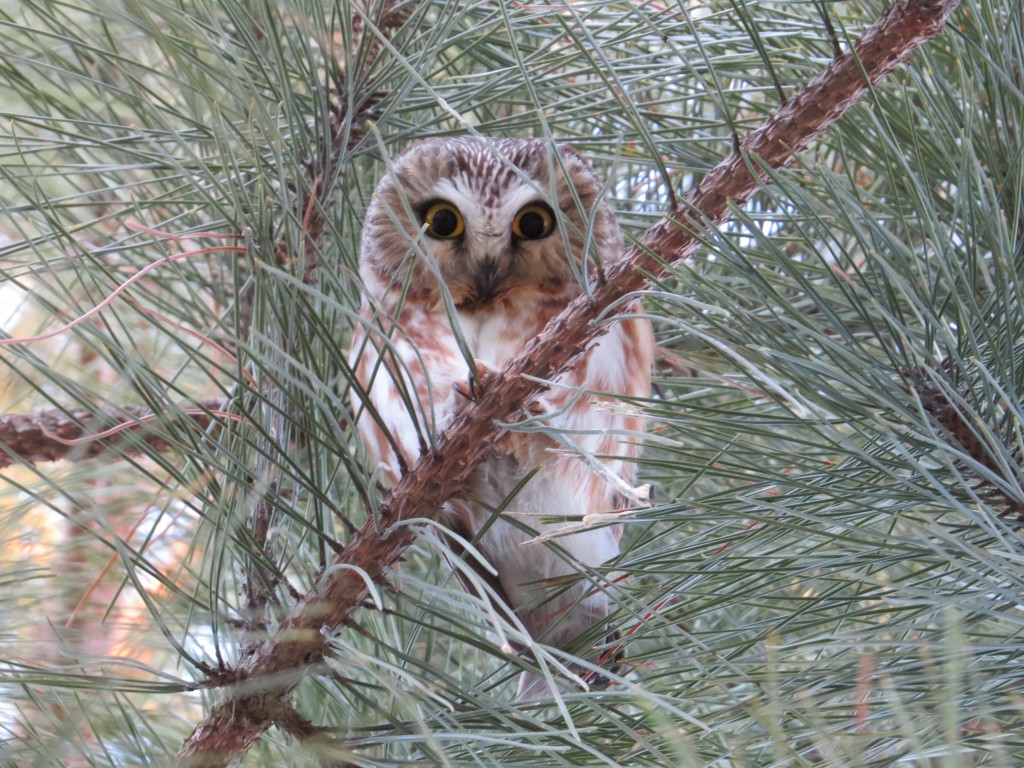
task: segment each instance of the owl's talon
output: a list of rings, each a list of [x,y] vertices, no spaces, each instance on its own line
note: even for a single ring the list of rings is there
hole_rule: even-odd
[[[465,383],[461,382],[456,382],[451,385],[454,393],[471,403],[476,402],[476,393],[472,377],[469,377]]]
[[[471,403],[477,401],[483,392],[500,373],[499,369],[493,367],[488,364],[477,361],[475,375],[471,372],[465,382],[453,382],[453,390],[459,395]]]
[[[477,362],[477,371],[476,376],[470,373],[465,382],[457,382],[453,383],[452,387],[455,393],[471,403],[475,403],[491,381],[497,376],[497,369],[486,367]]]
[[[613,675],[621,675],[626,670],[624,641],[621,634],[618,630],[614,630],[606,637],[605,642],[610,647],[595,661],[598,665]],[[601,690],[610,686],[613,681],[604,675],[591,670],[583,678],[584,682],[592,689]]]

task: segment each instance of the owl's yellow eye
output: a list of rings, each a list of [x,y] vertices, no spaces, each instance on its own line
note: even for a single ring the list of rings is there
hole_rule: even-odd
[[[440,239],[453,239],[459,237],[464,232],[464,222],[460,211],[449,202],[439,201],[430,205],[426,210],[423,217],[426,235]]]
[[[526,206],[517,213],[512,224],[512,232],[515,237],[524,240],[534,240],[544,238],[553,231],[555,224],[554,212],[545,204],[534,203]]]

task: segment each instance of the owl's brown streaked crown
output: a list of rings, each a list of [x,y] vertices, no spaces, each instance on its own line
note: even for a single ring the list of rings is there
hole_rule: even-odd
[[[361,271],[369,293],[380,301],[401,293],[403,281],[423,300],[440,299],[438,284],[424,257],[432,256],[457,306],[469,312],[495,301],[505,301],[531,294],[561,299],[579,292],[576,275],[588,244],[603,263],[618,259],[623,252],[622,237],[610,207],[603,200],[601,182],[586,160],[568,145],[555,145],[556,157],[549,142],[538,139],[503,139],[492,141],[471,137],[427,139],[412,145],[399,154],[379,185],[367,213],[362,242]],[[556,216],[556,225],[549,235],[528,241],[513,234],[514,215],[530,204],[550,205]],[[442,240],[423,233],[425,211],[440,201],[455,206],[466,226],[457,237]]]

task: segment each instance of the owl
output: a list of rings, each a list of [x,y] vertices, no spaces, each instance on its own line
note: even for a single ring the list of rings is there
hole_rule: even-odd
[[[359,385],[353,401],[358,430],[370,457],[393,484],[414,464],[473,391],[472,377],[497,376],[582,289],[581,280],[624,256],[622,233],[603,195],[603,183],[586,159],[572,147],[543,140],[461,138],[428,139],[411,145],[396,157],[372,197],[364,224],[359,263],[363,289],[361,320],[353,335],[350,357]],[[620,489],[632,481],[644,417],[615,396],[649,397],[654,340],[650,322],[635,315],[614,321],[574,369],[554,379],[525,416],[544,429],[510,429],[490,447],[458,496],[447,503],[440,520],[454,535],[451,550],[461,538],[492,566],[477,565],[478,578],[462,578],[465,587],[537,642],[586,656],[594,664],[607,663],[618,634],[609,625],[611,579],[597,577],[598,569],[618,554],[622,525],[582,526],[585,516],[609,513],[624,506]],[[519,682],[519,699],[537,698],[549,691],[546,677],[524,672]],[[579,646],[582,636],[590,639],[590,651]]]

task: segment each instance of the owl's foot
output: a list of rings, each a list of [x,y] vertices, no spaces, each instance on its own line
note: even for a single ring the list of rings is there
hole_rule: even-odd
[[[592,663],[605,669],[612,675],[621,675],[625,670],[625,653],[621,634],[616,630],[608,635],[605,642],[610,647],[597,657],[591,659]],[[516,700],[520,702],[527,702],[543,698],[553,693],[548,681],[543,676],[525,671],[520,676]],[[610,686],[614,681],[606,675],[593,670],[573,667],[588,690],[602,690]],[[563,689],[569,685],[564,681],[558,687]]]
[[[476,375],[471,372],[467,378],[466,382],[455,382],[452,386],[455,394],[472,403],[476,402],[482,394],[500,374],[500,370],[486,363],[475,361]]]
[[[612,674],[621,675],[626,665],[624,664],[625,652],[621,634],[616,630],[607,636],[605,641],[610,647],[594,662]],[[591,671],[582,677],[584,681],[592,690],[600,690],[608,687],[613,681],[605,675]]]

